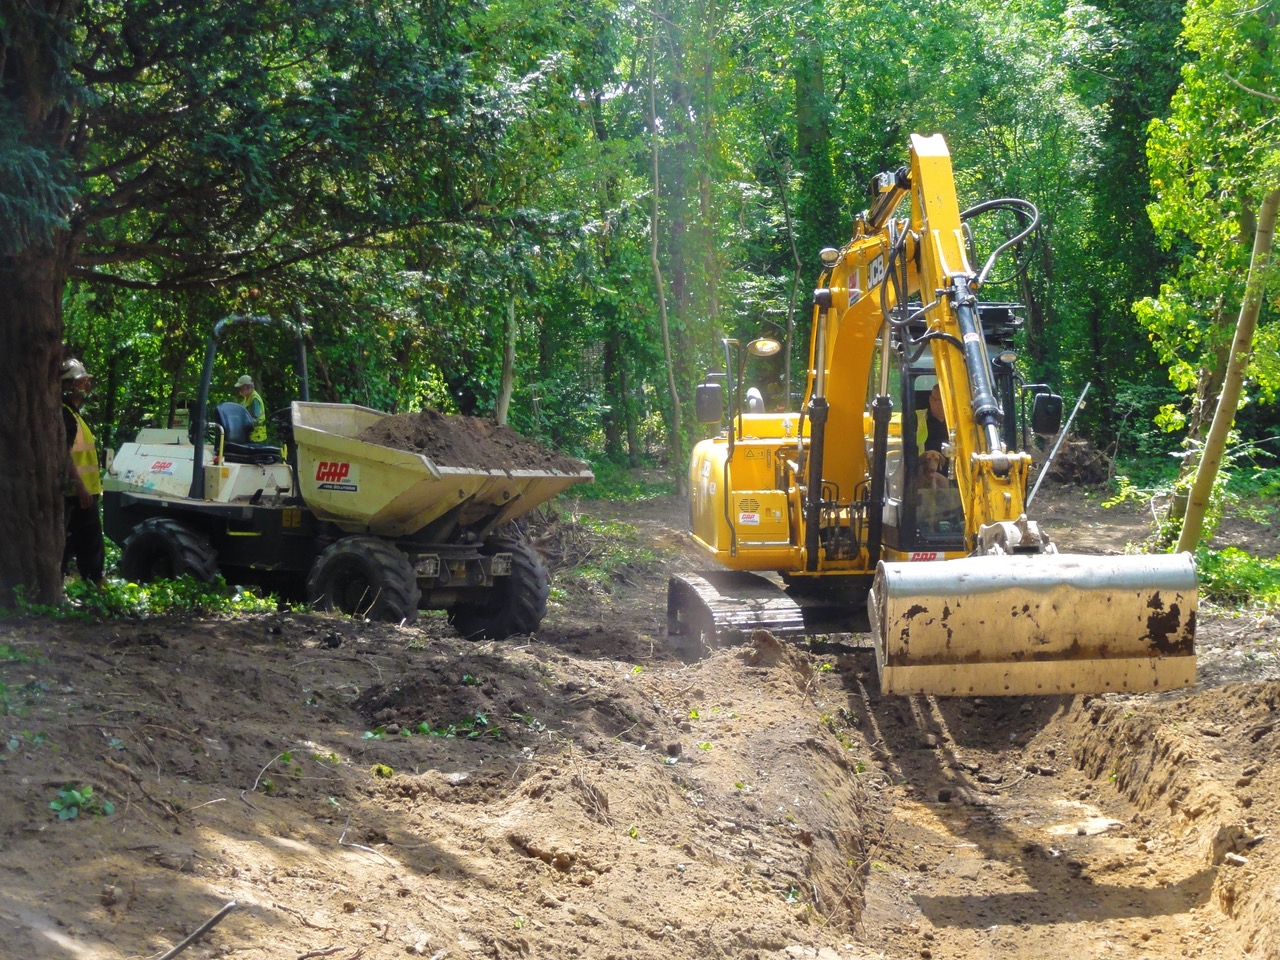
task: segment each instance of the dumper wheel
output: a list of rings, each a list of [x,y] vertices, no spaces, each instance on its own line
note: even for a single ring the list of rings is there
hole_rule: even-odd
[[[124,543],[119,564],[121,572],[126,579],[136,583],[147,583],[160,579],[175,579],[188,574],[198,581],[208,583],[213,581],[218,575],[216,552],[207,538],[174,520],[165,518],[151,518],[135,526]]]
[[[414,569],[405,555],[392,544],[374,537],[353,536],[336,541],[323,551],[313,565],[307,579],[307,598],[315,609],[340,611],[349,615],[378,621],[398,622],[415,619],[421,594]]]
[[[490,595],[484,603],[458,604],[448,610],[448,621],[464,637],[471,640],[502,639],[536,631],[545,615],[549,588],[548,572],[535,551],[520,539],[492,537],[485,542],[483,552],[487,554],[510,553],[512,557],[511,574],[497,579]]]

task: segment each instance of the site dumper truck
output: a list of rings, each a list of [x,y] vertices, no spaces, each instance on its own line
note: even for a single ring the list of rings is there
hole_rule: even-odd
[[[117,450],[104,477],[104,529],[121,548],[121,573],[137,583],[186,574],[210,582],[221,572],[229,582],[255,585],[307,600],[314,608],[393,622],[412,620],[419,609],[446,609],[452,625],[467,637],[500,639],[536,630],[545,614],[549,585],[545,565],[510,523],[573,485],[594,479],[586,466],[559,456],[555,463],[580,469],[454,466],[438,463],[424,455],[358,439],[365,430],[389,415],[363,406],[309,402],[305,374],[300,378],[303,397],[272,416],[277,442],[251,443],[249,415],[239,403],[207,404],[215,347],[224,329],[235,324],[276,322],[257,317],[229,317],[218,323],[211,337],[191,430],[147,428]],[[306,369],[299,331],[298,362]]]

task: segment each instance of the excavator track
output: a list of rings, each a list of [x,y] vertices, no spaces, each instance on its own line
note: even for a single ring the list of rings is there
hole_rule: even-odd
[[[779,638],[801,640],[807,636],[865,630],[865,589],[856,589],[841,597],[829,592],[818,598],[790,592],[779,583],[765,576],[745,571],[706,571],[671,577],[668,586],[668,633],[683,656],[695,658],[719,647],[744,642],[756,630],[766,630]]]

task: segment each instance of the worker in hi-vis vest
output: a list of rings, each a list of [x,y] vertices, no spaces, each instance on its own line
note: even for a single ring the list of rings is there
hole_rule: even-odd
[[[254,425],[249,438],[251,442],[258,443],[265,442],[267,438],[265,405],[263,400],[256,390],[252,378],[246,374],[239,378],[236,385],[237,391],[241,399],[241,403],[248,411],[253,421]]]
[[[916,437],[917,451],[932,450],[940,452],[948,437],[948,433],[941,396],[940,388],[936,383],[930,392],[926,409],[917,411],[917,433]]]
[[[104,583],[105,550],[99,507],[102,483],[94,437],[80,411],[93,381],[82,362],[76,359],[68,359],[63,362],[61,375],[64,426],[68,441],[69,451],[64,503],[66,535],[62,565],[63,576],[67,576],[72,559],[83,581],[100,586]]]

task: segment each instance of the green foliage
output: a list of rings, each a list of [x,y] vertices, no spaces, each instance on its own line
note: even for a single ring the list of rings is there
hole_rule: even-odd
[[[1120,474],[1115,476],[1112,482],[1115,489],[1112,496],[1102,501],[1101,506],[1105,508],[1112,508],[1126,503],[1150,500],[1152,491],[1138,486],[1132,481],[1128,475]]]
[[[55,230],[65,225],[64,213],[74,194],[66,158],[57,152],[27,141],[20,136],[22,126],[14,105],[0,102],[0,222],[7,224],[0,236],[0,254],[12,254],[26,247],[47,242]]]
[[[1280,507],[1280,467],[1263,467],[1255,464],[1249,467],[1242,467],[1233,476],[1232,485],[1239,497],[1239,502],[1236,512],[1251,519],[1263,522],[1273,522]]]
[[[1274,609],[1280,606],[1280,557],[1270,559],[1254,557],[1235,547],[1229,547],[1220,551],[1203,549],[1196,552],[1196,564],[1201,596],[1208,601],[1232,607],[1257,606]]]
[[[604,521],[580,515],[575,515],[564,520],[582,531],[572,538],[581,542],[581,556],[573,566],[559,572],[558,577],[563,583],[582,582],[602,586],[617,581],[627,581],[634,577],[651,577],[660,573],[673,550],[669,548],[652,549],[648,541],[642,540],[638,527],[621,521]]]
[[[1182,67],[1182,78],[1167,116],[1150,124],[1147,151],[1156,196],[1148,209],[1161,242],[1181,257],[1177,275],[1162,283],[1158,294],[1139,301],[1134,307],[1179,391],[1188,392],[1198,389],[1214,397],[1224,351],[1231,338],[1241,299],[1253,237],[1255,212],[1262,196],[1280,182],[1280,167],[1275,163],[1273,137],[1277,75],[1273,5],[1245,6],[1230,0],[1192,0],[1187,4],[1182,40],[1193,58]],[[1270,401],[1280,383],[1280,371],[1274,363],[1277,330],[1265,311],[1256,335],[1251,394]],[[1215,372],[1206,392],[1201,385],[1205,370]]]
[[[4,50],[39,50],[56,95],[45,116],[90,132],[69,154],[37,140],[0,96],[0,215],[21,247],[60,229],[79,260],[54,273],[74,278],[64,302],[67,341],[99,377],[89,419],[111,447],[194,393],[203,341],[214,321],[232,311],[288,316],[307,325],[314,397],[395,412],[431,406],[449,413],[492,415],[503,386],[503,329],[510,309],[516,329],[510,425],[594,461],[597,496],[635,500],[667,492],[675,483],[629,481],[612,464],[639,465],[665,446],[672,425],[649,244],[656,241],[674,344],[674,389],[685,404],[725,334],[783,333],[797,319],[792,375],[805,364],[803,293],[817,280],[816,248],[842,243],[872,175],[905,162],[908,133],[942,130],[950,139],[962,205],[1006,194],[1039,204],[1044,245],[1019,254],[1028,273],[990,293],[1028,301],[1027,372],[1063,387],[1093,380],[1096,400],[1082,416],[1126,458],[1161,457],[1166,440],[1147,429],[1158,408],[1176,403],[1151,346],[1185,389],[1217,341],[1205,322],[1227,304],[1233,260],[1204,252],[1234,236],[1259,142],[1217,153],[1213,134],[1244,135],[1254,114],[1237,110],[1223,75],[1269,90],[1264,8],[1239,14],[1224,0],[1191,0],[1186,45],[1195,56],[1164,137],[1152,132],[1163,254],[1141,212],[1150,197],[1142,137],[1178,82],[1180,5],[1162,0],[1121,0],[1101,6],[959,0],[949,6],[841,0],[766,8],[759,3],[618,5],[611,0],[366,3],[319,0],[125,5],[89,0],[32,42],[37,22],[20,10],[5,28]],[[273,409],[298,396],[285,349],[258,334],[227,346],[214,393],[251,370]],[[1218,280],[1162,279],[1177,261],[1219,270]],[[1258,393],[1272,381],[1277,350],[1257,351]],[[1147,296],[1141,327],[1127,305]],[[10,94],[25,111],[33,100],[15,85]],[[147,51],[146,83],[138,82],[139,51]]]
[[[32,703],[44,696],[48,689],[48,685],[42,680],[30,680],[23,684],[15,686],[0,681],[0,716],[16,716],[23,715]]]
[[[249,613],[275,611],[278,603],[272,598],[262,598],[242,588],[230,588],[220,576],[214,583],[204,583],[186,575],[176,580],[160,579],[147,584],[140,584],[119,580],[110,580],[102,587],[76,580],[66,586],[66,603],[59,605],[36,604],[26,601],[19,591],[15,608],[0,610],[0,616],[17,616],[100,620],[105,619],[132,619],[181,614],[199,615]]]
[[[1183,454],[1177,438],[1169,435],[1174,430],[1180,430],[1184,425],[1180,416],[1176,422],[1168,422],[1168,410],[1181,399],[1174,388],[1160,384],[1130,383],[1117,387],[1112,404],[1114,416],[1112,431],[1115,441],[1115,460],[1125,463],[1125,469],[1145,475],[1152,470],[1162,475],[1170,470],[1175,462],[1172,453]],[[1162,429],[1152,430],[1153,421]]]
[[[114,804],[109,800],[105,800],[96,795],[91,785],[82,785],[69,784],[59,790],[55,799],[49,802],[49,808],[55,812],[57,819],[63,821],[77,818],[82,813],[94,816],[109,816],[115,812]]]
[[[589,461],[595,479],[590,485],[573,488],[573,494],[593,499],[642,502],[676,494],[675,485],[669,476],[638,472],[603,459]]]
[[[27,663],[32,661],[32,656],[26,652],[8,643],[0,644],[0,662],[9,663]]]
[[[398,736],[405,738],[416,736],[425,736],[449,739],[472,739],[489,738],[502,741],[507,739],[500,726],[491,724],[488,715],[482,712],[477,712],[459,721],[436,726],[427,720],[400,728]],[[391,735],[384,726],[379,726],[362,734],[362,739],[371,740],[382,740]]]

